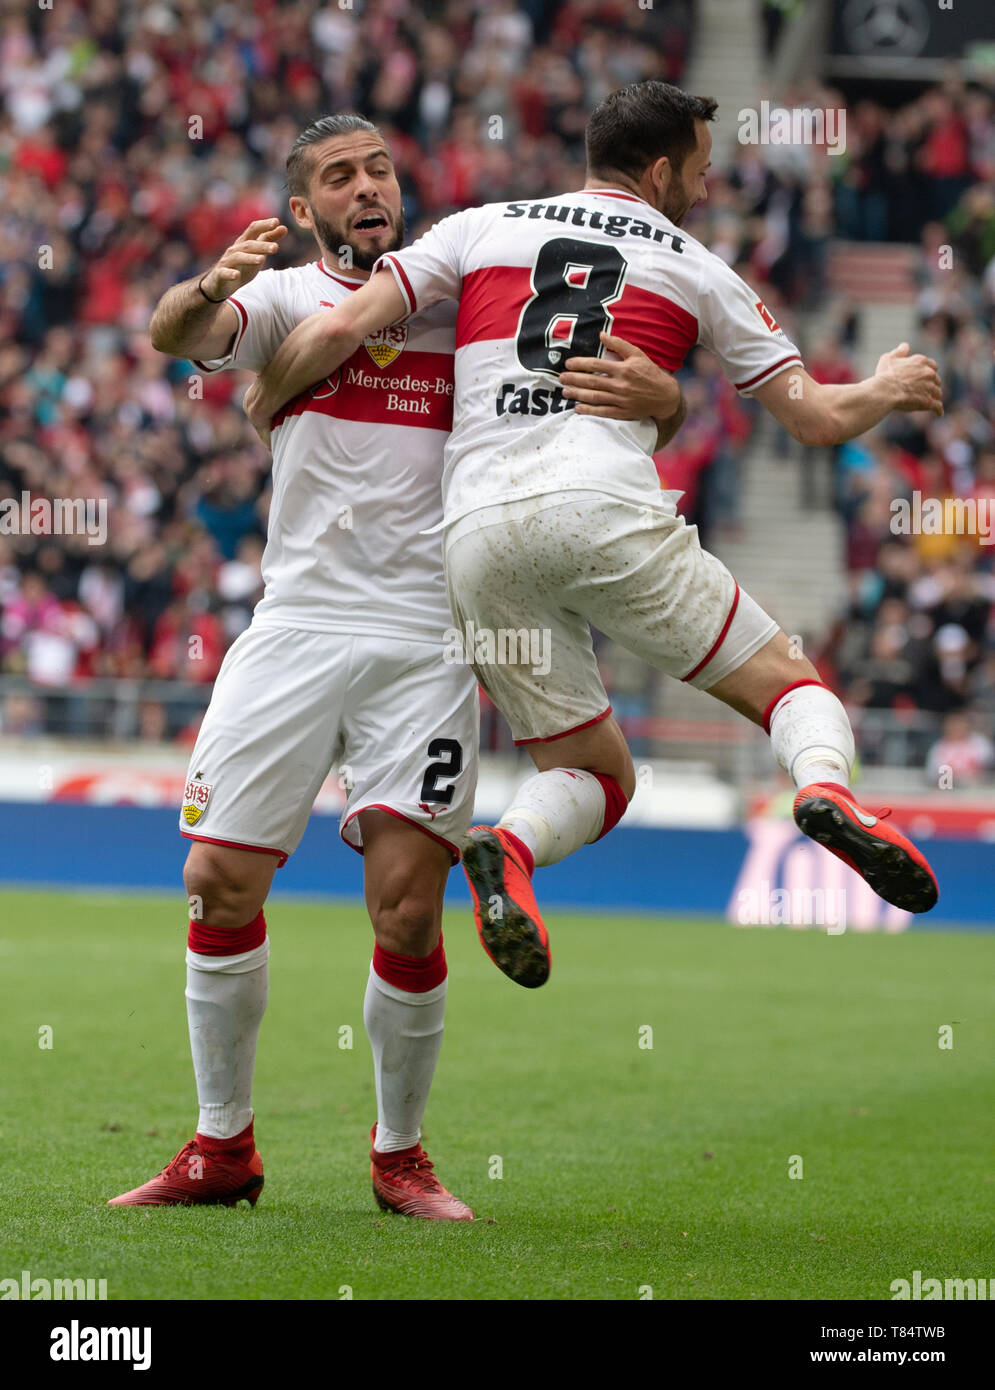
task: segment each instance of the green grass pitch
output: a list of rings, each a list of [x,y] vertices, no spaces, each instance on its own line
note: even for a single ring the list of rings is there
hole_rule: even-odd
[[[898,1277],[995,1277],[990,1215],[995,1179],[991,1135],[991,939],[983,935],[915,931],[899,936],[733,928],[718,922],[550,914],[555,969],[549,985],[533,993],[513,987],[484,957],[464,910],[450,909],[445,926],[450,982],[447,1034],[426,1121],[425,1141],[442,1181],[476,1209],[473,1225],[413,1221],[379,1212],[370,1193],[367,1149],[376,1104],[361,1007],[373,936],[361,907],[273,901],[267,910],[272,942],[270,1006],[261,1033],[254,1102],[267,1183],[257,1208],[109,1209],[105,1199],[152,1176],[194,1132],[196,1116],[183,1001],[185,921],[182,898],[3,891],[0,934],[4,985],[0,1195],[0,1277],[105,1278],[112,1299],[515,1299],[883,1299]],[[952,1048],[939,1047],[942,1026],[952,1025]]]

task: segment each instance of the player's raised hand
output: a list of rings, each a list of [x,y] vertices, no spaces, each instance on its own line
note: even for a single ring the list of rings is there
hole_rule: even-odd
[[[576,413],[621,420],[653,418],[659,420],[669,419],[680,406],[681,394],[678,383],[670,373],[659,367],[639,349],[621,338],[602,332],[600,336],[605,349],[615,357],[577,357],[568,359],[559,378],[565,398],[577,401]]]
[[[880,357],[874,375],[887,378],[898,394],[898,400],[893,408],[905,412],[927,410],[939,416],[943,415],[942,388],[936,361],[921,354],[910,355],[910,348],[907,341]]]
[[[277,250],[279,241],[287,234],[288,228],[275,217],[252,222],[202,278],[201,283],[207,297],[217,300],[227,298],[236,290],[253,279],[263,266],[267,258]]]

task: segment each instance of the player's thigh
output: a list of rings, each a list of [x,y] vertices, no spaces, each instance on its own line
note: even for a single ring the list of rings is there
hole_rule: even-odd
[[[476,682],[468,666],[447,661],[444,644],[391,638],[355,638],[353,667],[342,724],[347,800],[340,831],[347,843],[363,853],[365,844],[359,813],[376,808],[419,828],[419,833],[447,848],[451,862],[458,862],[461,842],[471,822],[478,767],[479,702]]]
[[[724,702],[757,724],[762,724],[767,707],[789,684],[805,680],[820,680],[817,670],[810,661],[798,652],[797,646],[783,631],[779,630],[765,645],[715,684],[706,688],[707,693]]]
[[[421,828],[380,809],[368,809],[358,814],[364,852],[364,885],[366,902],[377,941],[383,949],[404,955],[419,958],[429,955],[436,947],[440,938],[444,892],[453,861],[448,847],[429,837]]]
[[[543,523],[560,508],[545,508],[538,524],[484,524],[475,529],[456,529],[446,544],[446,569],[451,607],[463,649],[478,680],[509,723],[515,743],[529,747],[581,731],[606,718],[610,708],[592,645],[590,628],[583,615],[562,605],[556,593],[563,561],[557,547],[548,545]]]
[[[191,844],[184,867],[184,882],[192,919],[208,925],[235,929],[251,922],[262,909],[269,892],[278,863],[277,855],[196,841]]]
[[[556,768],[579,769],[613,778],[620,784],[627,798],[631,800],[635,790],[635,773],[628,745],[614,716],[610,715],[592,726],[556,739],[532,742],[528,746],[528,751],[539,772]]]
[[[661,504],[639,505],[613,500],[591,511],[584,565],[563,601],[574,604],[594,625],[655,668],[698,688],[709,689],[767,645],[778,630],[775,622],[738,585],[726,565],[700,545],[696,530]]]
[[[342,709],[347,690],[352,639],[334,633],[252,627],[240,636],[226,657],[191,757],[180,821],[180,832],[189,839],[274,853],[283,864],[302,837],[315,797],[331,766],[340,736]]]

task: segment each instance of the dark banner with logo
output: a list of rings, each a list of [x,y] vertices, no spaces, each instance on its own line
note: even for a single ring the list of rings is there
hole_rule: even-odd
[[[995,5],[992,0],[949,0],[946,8],[942,0],[843,0],[832,5],[833,15],[829,51],[831,55],[864,59],[918,60],[929,59],[969,59],[980,56],[978,50],[985,45],[995,49]]]

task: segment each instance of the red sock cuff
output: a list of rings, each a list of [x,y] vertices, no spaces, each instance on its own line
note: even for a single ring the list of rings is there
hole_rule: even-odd
[[[535,866],[534,855],[526,844],[517,836],[502,827],[500,832],[510,843],[520,857],[528,875],[531,879]]]
[[[850,801],[854,801],[854,794],[850,788],[842,784],[834,782],[824,782],[817,782],[815,785],[833,790],[843,795]]]
[[[188,948],[195,953],[211,956],[222,956],[242,954],[255,949],[262,944],[266,936],[266,921],[262,908],[255,918],[248,924],[238,929],[218,928],[190,919],[188,934]]]
[[[441,933],[439,943],[429,956],[422,958],[414,958],[391,952],[375,944],[373,956],[373,968],[376,975],[382,980],[403,991],[414,993],[424,993],[440,985],[447,977],[447,965]]]
[[[810,685],[816,685],[829,690],[823,681],[808,678],[796,681],[783,688],[769,703],[764,712],[762,723],[765,733],[770,734],[770,719],[779,701],[787,694],[794,689]]]
[[[206,1153],[222,1153],[231,1154],[246,1150],[250,1156],[255,1149],[254,1132],[254,1120],[250,1120],[249,1124],[238,1135],[225,1139],[195,1133],[195,1139],[201,1149]]]
[[[604,837],[620,820],[628,806],[628,801],[620,784],[617,780],[607,775],[592,773],[604,791],[606,802],[604,822],[597,839]]]

